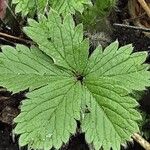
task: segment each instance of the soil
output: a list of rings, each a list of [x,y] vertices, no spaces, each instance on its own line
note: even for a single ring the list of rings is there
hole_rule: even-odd
[[[25,92],[21,92],[13,95],[12,93],[7,91],[4,89],[0,88],[0,150],[27,150],[26,146],[23,148],[19,148],[18,143],[18,137],[13,138],[12,130],[14,126],[13,123],[13,118],[18,115],[20,111],[19,108],[20,103],[24,98],[25,100]],[[120,45],[124,45],[130,43],[132,43],[134,47],[134,51],[141,51],[145,50],[149,52],[150,50],[150,39],[147,37],[140,31],[135,30],[131,29],[127,29],[120,27],[114,27],[113,32],[111,36],[112,39],[118,39]],[[70,139],[69,143],[65,145],[60,149],[62,150],[89,150],[88,145],[85,141],[84,134],[80,134],[78,133]],[[118,4],[118,6],[115,11],[116,16],[115,19],[111,20],[111,24],[116,23],[123,23],[124,21],[125,20],[130,18],[127,8],[127,0],[120,0]],[[140,109],[144,111],[148,114],[150,114],[150,100],[149,102],[150,96],[150,90],[148,90],[142,94],[142,97],[139,102],[140,102]],[[6,38],[0,37],[0,44],[5,44],[14,45],[15,42],[29,45],[28,44],[23,42],[24,41],[11,40]],[[15,35],[13,36],[17,36],[20,32],[20,31],[14,29],[10,30],[5,24],[1,27],[1,32],[9,33]],[[126,147],[127,148],[122,147],[122,150],[126,149],[129,150],[144,150],[135,142],[131,143],[128,143]],[[148,57],[146,62],[150,64],[150,57]]]

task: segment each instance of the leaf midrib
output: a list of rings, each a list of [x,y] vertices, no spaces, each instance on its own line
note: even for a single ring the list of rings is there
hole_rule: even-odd
[[[113,127],[115,132],[117,132],[117,134],[122,140],[122,137],[116,129],[111,120],[109,117],[109,114],[108,116],[103,107],[104,106],[100,106],[98,101],[93,94],[89,89],[88,86],[87,88],[89,92],[89,94],[90,92],[93,98],[93,100],[94,98],[97,104],[103,112],[108,120],[109,120],[110,123]],[[100,96],[101,96],[101,95],[100,94]],[[109,99],[110,99],[110,98],[109,97]]]

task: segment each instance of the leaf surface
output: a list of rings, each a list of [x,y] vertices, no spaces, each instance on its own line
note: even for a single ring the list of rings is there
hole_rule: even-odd
[[[145,86],[149,86],[150,82],[149,83],[150,73],[145,69],[149,69],[145,65],[141,65],[145,60],[148,55],[144,52],[135,53],[131,54],[132,50],[133,50],[131,45],[127,45],[120,48],[118,48],[118,43],[117,41],[108,46],[103,52],[100,47],[96,49],[89,59],[89,63],[85,72],[86,76],[84,83],[86,86],[86,102],[85,102],[90,112],[91,113],[85,114],[83,121],[82,128],[85,133],[86,138],[89,143],[93,143],[97,150],[102,146],[104,150],[108,150],[111,148],[115,150],[120,150],[120,144],[131,138],[132,134],[138,132],[139,130],[137,123],[141,118],[140,113],[135,109],[138,105],[136,101],[128,95],[135,90],[144,90]]]
[[[36,12],[37,10],[37,13],[44,13],[46,7],[49,7],[49,3],[51,7],[59,13],[65,15],[70,13],[73,14],[75,13],[75,9],[76,10],[82,13],[84,8],[84,5],[91,5],[91,1],[89,0],[31,0],[12,0],[12,3],[17,5],[16,6],[15,10],[16,12],[17,13],[21,12],[23,16],[26,16],[27,14],[31,14]]]
[[[20,134],[21,134],[19,142],[21,146],[23,146],[27,144],[33,148],[36,149],[41,149],[48,150],[54,147],[58,149],[60,148],[63,143],[67,143],[71,134],[75,134],[76,130],[76,120],[80,120],[80,108],[82,97],[82,89],[80,83],[75,83],[70,79],[63,79],[58,81],[57,81],[50,84],[40,89],[27,94],[27,96],[29,100],[24,101],[21,109],[22,110],[21,114],[14,121],[18,123],[15,129],[15,133]]]
[[[88,56],[89,43],[87,39],[83,40],[83,28],[81,24],[76,26],[71,15],[67,15],[64,19],[63,24],[59,14],[52,10],[47,19],[43,16],[39,16],[39,23],[31,19],[27,22],[29,22],[29,27],[24,28],[24,30],[28,36],[32,39],[38,44],[40,49],[48,55],[53,58],[54,62],[58,65],[74,71],[78,70],[78,72],[82,73],[87,64]],[[39,30],[41,34],[41,35],[40,39],[39,37]]]
[[[4,46],[2,47],[3,53],[0,53],[0,85],[6,87],[11,91],[16,92],[30,88],[31,91],[35,89],[46,85],[50,82],[52,82],[58,79],[60,79],[70,76],[68,73],[65,73],[60,69],[53,64],[51,58],[46,55],[36,48],[32,48],[31,50],[25,46],[21,45],[17,45],[16,49],[9,46]]]
[[[75,14],[75,10],[80,11],[78,12],[82,13],[84,9],[84,5],[86,4],[87,5],[91,5],[91,1],[89,0],[53,0],[52,3],[52,8],[61,14],[65,15],[69,13],[74,14]]]
[[[96,150],[99,150],[102,146],[104,150],[120,150],[120,145],[131,139],[132,134],[139,132],[138,121],[141,120],[141,115],[137,110],[138,104],[135,99],[131,97],[131,93],[140,90],[145,90],[150,84],[150,73],[148,72],[149,66],[144,63],[147,56],[146,52],[132,53],[133,49],[131,45],[127,45],[119,48],[118,41],[114,42],[103,50],[99,46],[89,57],[89,43],[87,39],[83,39],[83,32],[82,25],[76,26],[70,14],[62,19],[56,11],[51,11],[47,18],[42,15],[39,16],[39,22],[29,19],[29,26],[24,29],[27,35],[36,42],[38,46],[30,49],[22,45],[18,45],[14,48],[7,46],[2,47],[4,53],[0,53],[0,84],[15,92],[29,88],[30,92],[26,95],[28,100],[23,101],[20,114],[15,120],[16,124],[15,133],[20,134],[20,138],[19,142],[21,146],[28,144],[30,148],[48,150],[52,147],[59,149],[63,143],[67,142],[71,134],[75,134],[76,128],[76,120],[81,121],[81,129],[85,134],[87,142],[93,144]]]
[[[48,4],[48,0],[31,0],[33,1],[29,0],[12,0],[12,3],[15,4],[16,4],[15,11],[16,13],[20,13],[21,12],[23,16],[25,16],[29,14],[30,14],[30,15],[35,13],[37,11],[38,13],[42,13],[43,14]]]

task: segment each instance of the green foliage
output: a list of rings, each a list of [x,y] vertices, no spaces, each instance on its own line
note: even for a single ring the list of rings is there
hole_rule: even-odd
[[[21,12],[23,16],[26,16],[27,14],[31,14],[35,13],[36,10],[38,13],[45,13],[43,12],[47,9],[46,8],[50,6],[59,13],[63,14],[64,15],[70,13],[74,14],[76,9],[77,11],[82,12],[83,12],[84,6],[84,4],[88,4],[87,5],[91,4],[91,1],[89,0],[12,0],[12,3],[17,5],[16,6],[15,12],[17,13]]]
[[[82,13],[84,9],[84,5],[89,5],[93,4],[91,2],[91,0],[52,0],[51,5],[52,5],[51,7],[59,13],[65,14],[64,15],[69,13],[74,14],[75,14],[75,10],[80,11],[78,12]]]
[[[45,9],[47,0],[42,0],[44,1],[39,0],[35,1],[36,0],[12,0],[12,4],[16,4],[15,13],[23,12],[21,13],[23,14],[21,15],[26,16],[28,13],[33,14],[36,10],[42,13],[44,10]]]
[[[111,9],[115,7],[118,0],[95,0],[94,6],[91,6],[91,10],[90,11],[92,12],[89,12],[94,14],[92,15],[96,15],[96,14],[102,17],[104,17],[108,15]]]
[[[28,99],[24,100],[21,107],[21,112],[14,121],[17,123],[15,130],[15,134],[20,134],[19,144],[22,146],[28,144],[30,148],[48,150],[53,147],[60,148],[62,144],[67,142],[71,134],[75,134],[77,126],[76,125],[76,120],[81,121],[81,128],[85,135],[87,142],[93,144],[96,150],[100,149],[102,146],[104,150],[108,150],[112,147],[113,150],[120,150],[120,145],[130,139],[132,134],[139,131],[138,122],[141,118],[140,113],[135,109],[138,105],[135,99],[130,96],[133,90],[144,90],[146,86],[150,86],[149,77],[150,79],[150,74],[147,70],[148,66],[143,63],[147,56],[146,52],[131,53],[133,49],[131,45],[127,45],[119,48],[117,41],[110,45],[103,51],[101,47],[97,47],[93,53],[89,57],[89,44],[88,39],[83,39],[83,28],[81,24],[76,26],[71,15],[68,15],[62,20],[58,13],[51,11],[49,14],[48,19],[40,14],[38,22],[29,18],[29,26],[24,29],[25,33],[37,43],[38,48],[34,47],[30,49],[22,45],[17,45],[15,49],[9,46],[2,47],[3,53],[0,53],[0,85],[1,85],[15,92],[29,88],[29,93],[26,95]]]
[[[106,22],[106,16],[107,18],[113,8],[115,8],[118,0],[95,0],[94,4],[93,6],[89,6],[84,12],[81,16],[81,19],[86,29],[87,28],[93,28],[94,25],[99,24],[97,25],[101,28],[107,28],[106,25],[105,20]]]

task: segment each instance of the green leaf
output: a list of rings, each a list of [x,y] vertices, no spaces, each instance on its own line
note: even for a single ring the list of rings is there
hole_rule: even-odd
[[[49,6],[49,2],[51,4],[50,6],[59,13],[65,15],[70,13],[73,14],[75,13],[75,10],[80,11],[78,12],[82,13],[84,9],[84,5],[91,5],[91,1],[89,0],[12,0],[12,4],[16,4],[15,12],[18,13],[20,13],[21,12],[23,16],[27,16],[25,15],[30,14],[37,12],[38,13],[44,13],[45,9]]]
[[[87,82],[86,96],[86,104],[88,109],[90,113],[85,114],[85,115],[82,122],[82,126],[83,132],[85,132],[86,139],[88,143],[93,143],[94,146],[96,150],[98,150],[102,146],[104,150],[108,150],[111,148],[114,150],[120,150],[120,144],[122,144],[126,142],[126,140],[132,140],[130,139],[132,135],[132,134],[138,132],[139,130],[137,123],[137,121],[142,118],[141,117],[139,113],[134,109],[138,105],[134,98],[124,95],[127,93],[124,89],[120,89],[123,88],[116,85],[111,85],[111,83],[109,83],[109,84],[102,81],[96,84]]]
[[[101,78],[107,78],[111,81],[115,82],[130,92],[132,92],[132,90],[144,90],[145,86],[149,86],[150,83],[149,78],[150,73],[146,71],[145,71],[150,67],[142,63],[146,60],[147,54],[146,52],[140,52],[131,54],[133,49],[131,44],[122,47],[118,49],[118,42],[116,41],[106,48],[103,53],[99,48],[97,48],[92,55],[89,60],[89,63],[87,68],[85,72],[86,72],[88,80],[95,80],[95,82]]]
[[[149,79],[150,77],[150,73],[146,72],[147,66],[141,65],[145,60],[147,55],[145,52],[135,53],[131,54],[132,50],[132,46],[130,45],[124,46],[118,49],[118,42],[116,41],[109,46],[102,52],[101,48],[97,48],[94,52],[89,59],[89,63],[85,73],[86,77],[84,83],[86,86],[86,102],[84,102],[87,106],[91,113],[85,114],[82,124],[82,128],[85,133],[86,138],[88,142],[93,144],[97,150],[102,146],[104,150],[109,150],[112,146],[112,149],[116,150],[120,150],[120,144],[123,144],[126,140],[130,140],[132,134],[138,132],[139,130],[137,123],[137,121],[141,119],[140,114],[136,111],[136,107],[138,106],[137,102],[132,98],[128,95],[134,90],[144,90],[146,86],[150,85]]]
[[[21,109],[21,113],[15,120],[16,123],[18,123],[15,129],[15,133],[21,134],[19,141],[20,146],[23,146],[27,144],[33,148],[44,148],[44,150],[48,150],[53,147],[60,148],[62,144],[67,142],[69,140],[70,134],[75,134],[76,128],[76,120],[80,120],[80,108],[82,97],[82,91],[81,84],[75,80],[75,78],[71,75],[70,71],[64,69],[53,64],[51,58],[38,49],[34,48],[30,49],[22,45],[17,45],[15,50],[15,48],[8,46],[2,47],[3,53],[0,53],[0,85],[5,86],[10,90],[17,92],[25,89],[30,88],[30,92],[27,96],[29,100],[24,101]]]
[[[39,50],[40,49],[34,48],[30,49],[22,45],[18,45],[17,44],[16,49],[12,47],[8,46],[3,46],[2,49],[3,53],[0,53],[0,85],[6,87],[11,91],[16,92],[30,88],[31,91],[37,88],[47,85],[48,83],[62,78],[62,75],[67,76],[65,77],[70,76],[69,74],[65,73],[53,64],[51,58],[46,55]]]
[[[37,11],[39,13],[44,13],[45,9],[46,8],[48,4],[48,0],[12,0],[12,4],[16,4],[15,11],[16,13],[20,13],[21,12],[23,16],[25,16],[29,14],[33,14]]]
[[[30,19],[29,20],[29,27],[25,27],[24,30],[26,34],[38,44],[40,49],[48,55],[54,59],[55,64],[65,67],[74,71],[74,73],[77,69],[79,73],[82,73],[87,64],[88,56],[89,43],[87,39],[83,41],[83,27],[81,24],[76,26],[73,20],[71,15],[67,15],[64,19],[63,24],[59,14],[54,11],[50,11],[52,12],[50,13],[47,19],[43,16],[39,16],[39,22],[35,22],[34,20]],[[41,33],[41,37],[39,39],[39,32]]]
[[[75,10],[80,11],[78,12],[82,13],[84,9],[84,5],[86,4],[87,5],[91,5],[91,1],[89,0],[52,0],[52,8],[58,12],[59,13],[65,15],[69,13],[74,14],[75,14]]]
[[[27,144],[33,148],[36,149],[41,149],[48,150],[52,148],[53,146],[58,149],[60,148],[63,143],[67,143],[71,134],[75,134],[76,130],[76,120],[80,120],[80,108],[82,97],[82,90],[80,82],[74,83],[73,80],[68,78],[69,79],[65,79],[59,80],[48,85],[40,89],[27,94],[27,96],[29,100],[24,101],[22,106],[21,109],[21,114],[14,121],[18,123],[15,129],[15,133],[20,134],[21,134],[19,142],[20,146],[23,146]]]
[[[22,45],[18,45],[14,48],[7,46],[2,47],[4,53],[0,53],[0,84],[15,92],[29,88],[29,92],[27,95],[27,100],[22,101],[21,112],[18,117],[14,120],[17,124],[15,129],[15,133],[20,135],[19,144],[22,146],[27,145],[32,148],[48,150],[53,147],[59,149],[62,145],[68,141],[71,134],[75,134],[77,125],[76,120],[81,121],[81,129],[85,134],[87,142],[93,144],[96,150],[100,149],[102,146],[104,150],[112,149],[115,150],[120,150],[120,145],[131,139],[132,134],[139,132],[138,121],[141,120],[141,115],[137,110],[138,104],[135,99],[130,96],[132,92],[139,90],[145,90],[145,87],[150,86],[150,73],[148,72],[149,66],[144,64],[147,54],[146,52],[132,53],[133,49],[131,45],[127,45],[119,48],[117,41],[108,46],[104,51],[99,46],[89,57],[89,43],[87,39],[83,39],[83,32],[82,25],[76,26],[70,14],[62,19],[55,11],[51,11],[47,18],[40,14],[38,23],[29,18],[29,26],[24,29],[27,35],[35,41],[38,47],[28,48]]]

